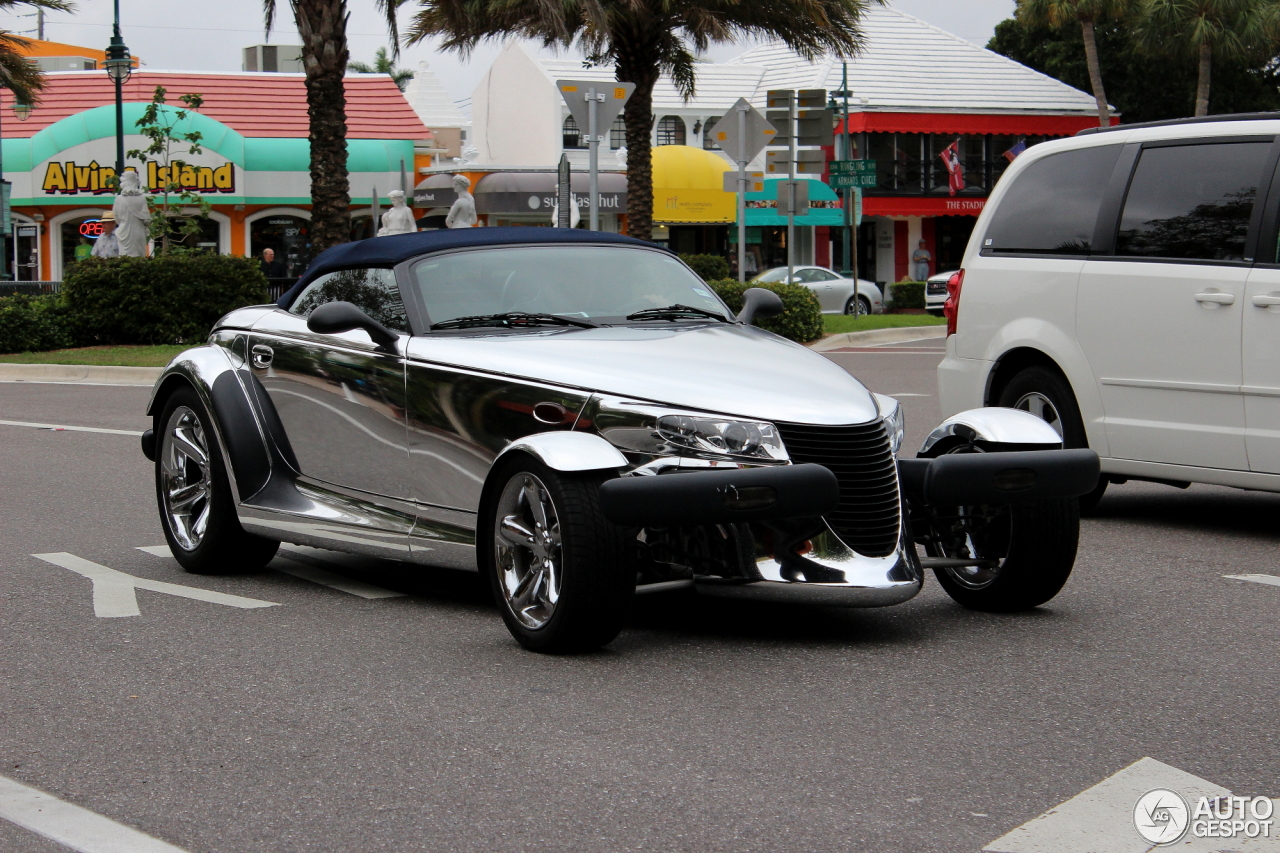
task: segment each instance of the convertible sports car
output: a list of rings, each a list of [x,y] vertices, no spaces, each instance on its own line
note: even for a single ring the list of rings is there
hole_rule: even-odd
[[[1056,595],[1073,567],[1078,537],[1076,498],[1097,483],[1098,458],[1089,450],[1064,450],[1051,427],[1022,411],[987,408],[955,415],[933,431],[917,459],[898,458],[903,421],[896,400],[875,394],[820,355],[751,324],[783,309],[776,293],[752,288],[738,317],[673,253],[625,236],[565,229],[479,228],[374,238],[326,250],[280,303],[235,310],[217,323],[206,344],[183,352],[165,369],[153,392],[142,450],[154,463],[158,504],[168,545],[181,565],[195,573],[254,571],[268,563],[282,541],[484,573],[511,634],[529,650],[559,652],[596,648],[618,635],[634,594],[690,586],[712,594],[860,607],[904,603],[920,590],[927,567],[964,607],[998,611],[1035,607]]]

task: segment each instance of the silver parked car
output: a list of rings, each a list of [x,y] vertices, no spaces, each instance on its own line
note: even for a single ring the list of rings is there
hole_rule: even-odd
[[[793,268],[792,282],[803,285],[814,291],[820,302],[822,313],[860,315],[883,313],[885,309],[882,291],[875,283],[859,279],[856,297],[854,291],[854,281],[828,268],[814,265],[802,265]],[[751,280],[766,283],[786,281],[788,267],[777,267],[765,271]]]
[[[153,461],[159,510],[167,542],[179,564],[196,573],[254,571],[269,563],[281,541],[402,560],[405,564],[481,571],[513,636],[528,649],[551,652],[596,648],[618,634],[634,594],[689,586],[714,595],[864,607],[901,603],[916,595],[930,566],[953,598],[972,609],[1007,610],[1036,606],[1057,594],[1073,565],[1079,527],[1074,498],[1097,482],[1097,459],[1089,450],[1062,450],[1051,427],[1026,412],[986,408],[953,416],[934,431],[917,459],[897,459],[903,423],[897,402],[873,393],[826,358],[752,325],[752,319],[783,310],[776,293],[751,288],[737,318],[674,254],[619,235],[563,229],[483,228],[399,235],[346,244],[323,252],[280,304],[237,309],[218,322],[205,345],[185,351],[167,367],[154,389],[142,451]]]

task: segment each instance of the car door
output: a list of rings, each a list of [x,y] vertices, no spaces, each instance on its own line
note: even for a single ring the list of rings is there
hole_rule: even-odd
[[[374,495],[395,498],[410,498],[405,413],[405,369],[402,354],[408,337],[402,337],[395,353],[379,349],[363,330],[325,336],[307,329],[307,316],[317,306],[337,300],[352,302],[386,327],[406,333],[409,329],[392,270],[364,268],[339,271],[319,277],[298,295],[290,309],[274,311],[256,324],[250,342],[250,360],[254,374],[278,414],[301,473],[309,479]]]
[[[828,274],[823,270],[816,268],[809,267],[796,270],[796,280],[813,291],[818,299],[822,312],[828,312],[838,310],[837,306],[833,304],[836,298],[832,287],[834,281],[828,279]]]
[[[1244,399],[1246,426],[1246,446],[1250,470],[1261,473],[1280,474],[1280,235],[1280,168],[1277,168],[1264,214],[1255,264],[1246,286],[1242,323],[1242,394]]]
[[[1111,255],[1087,259],[1081,274],[1077,307],[1077,337],[1092,369],[1103,406],[1106,431],[1111,457],[1224,469],[1247,469],[1244,401],[1241,395],[1241,315],[1261,208],[1254,203],[1273,149],[1272,137],[1162,141],[1142,145],[1123,197]]]

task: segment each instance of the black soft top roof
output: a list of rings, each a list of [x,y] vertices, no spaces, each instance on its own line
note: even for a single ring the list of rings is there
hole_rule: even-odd
[[[655,244],[615,233],[544,227],[480,227],[474,228],[436,230],[372,238],[331,247],[316,257],[296,284],[279,299],[278,306],[287,309],[300,291],[318,276],[338,270],[359,267],[374,267],[389,268],[415,257],[446,250],[490,246],[544,244],[614,244],[658,248]]]

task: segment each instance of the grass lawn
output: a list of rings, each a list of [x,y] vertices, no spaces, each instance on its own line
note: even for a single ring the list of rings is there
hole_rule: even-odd
[[[946,319],[925,314],[888,314],[857,317],[846,315],[828,314],[823,316],[826,334],[832,334],[888,328],[945,325]]]
[[[192,345],[162,345],[158,346],[100,346],[32,353],[0,354],[0,363],[91,365],[164,367],[176,355]]]

